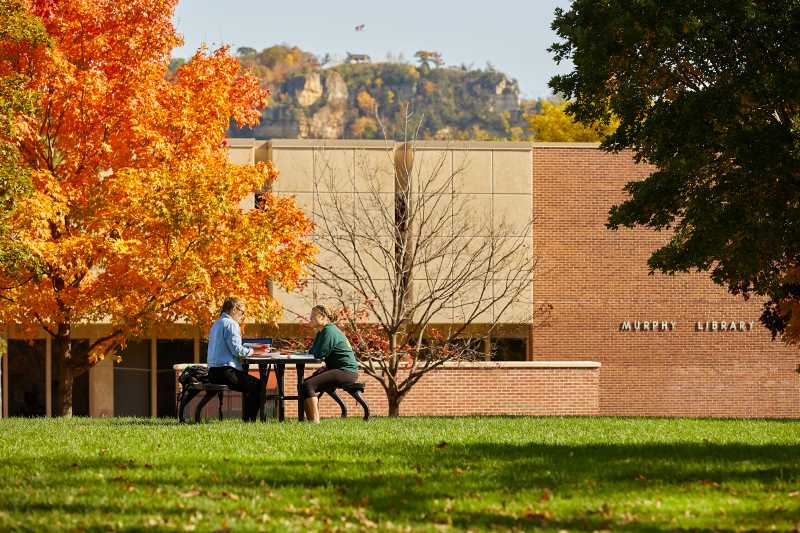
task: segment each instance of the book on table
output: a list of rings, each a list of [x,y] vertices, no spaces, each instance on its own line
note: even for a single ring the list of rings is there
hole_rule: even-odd
[[[307,352],[288,352],[290,353],[285,354],[287,358],[298,359],[315,359],[315,356]]]
[[[259,353],[248,356],[251,359],[281,359],[312,360],[317,358],[313,355],[306,352],[277,352]]]

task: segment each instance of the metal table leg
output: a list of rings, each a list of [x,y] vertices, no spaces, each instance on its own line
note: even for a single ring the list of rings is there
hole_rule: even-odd
[[[277,381],[278,395],[278,418],[280,422],[284,422],[284,398],[285,394],[284,387],[284,379],[285,365],[280,364],[276,364],[276,369],[275,367]]]
[[[266,422],[266,413],[265,409],[266,397],[266,390],[268,374],[268,365],[259,365],[259,417],[262,422]]]
[[[298,420],[302,422],[305,418],[304,407],[304,399],[302,395],[302,384],[304,380],[304,371],[305,363],[297,363],[296,366],[297,388],[298,408]]]

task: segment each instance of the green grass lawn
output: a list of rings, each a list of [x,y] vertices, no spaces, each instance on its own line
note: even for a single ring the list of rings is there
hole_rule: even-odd
[[[0,530],[96,530],[149,528],[206,531],[223,529],[289,531],[326,530],[608,530],[792,530],[800,520],[800,423],[793,421],[579,418],[473,417],[465,418],[429,418],[324,420],[320,426],[294,423],[245,424],[235,420],[195,425],[148,419],[0,419]]]

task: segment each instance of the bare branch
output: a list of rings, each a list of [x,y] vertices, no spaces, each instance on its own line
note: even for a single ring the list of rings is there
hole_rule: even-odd
[[[394,177],[392,193],[384,189],[386,168],[371,166],[368,161],[353,161],[353,188],[346,191],[336,189],[336,168],[323,160],[321,165],[328,187],[323,194],[315,184],[315,195],[322,199],[314,211],[318,232],[316,240],[321,252],[311,274],[345,313],[343,324],[359,357],[362,371],[381,382],[388,395],[401,399],[425,374],[451,361],[466,361],[484,357],[484,343],[501,323],[532,323],[540,309],[533,309],[532,281],[538,264],[532,250],[532,220],[517,227],[500,220],[500,214],[481,213],[467,195],[455,193],[455,182],[468,166],[466,159],[457,166],[448,144],[434,150],[417,144],[421,121],[411,127],[411,114],[406,107],[405,139],[387,159]],[[387,157],[389,153],[388,137],[378,115],[378,121],[385,134]],[[356,174],[362,190],[356,190]]]

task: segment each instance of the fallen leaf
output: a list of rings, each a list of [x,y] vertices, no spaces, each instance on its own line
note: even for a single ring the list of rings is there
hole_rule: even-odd
[[[377,524],[369,519],[366,515],[364,509],[356,509],[353,513],[353,515],[364,528],[373,529],[377,528]]]
[[[800,496],[800,491],[793,491],[788,494],[789,497],[795,497]]]
[[[553,515],[550,511],[529,511],[525,514],[525,518],[529,520],[547,521],[551,519]]]
[[[540,501],[543,502],[550,501],[552,498],[552,492],[549,488],[545,488],[541,497],[540,496]]]
[[[201,493],[201,492],[197,490],[189,490],[191,491],[179,492],[178,494],[180,497],[185,498],[198,497]]]

